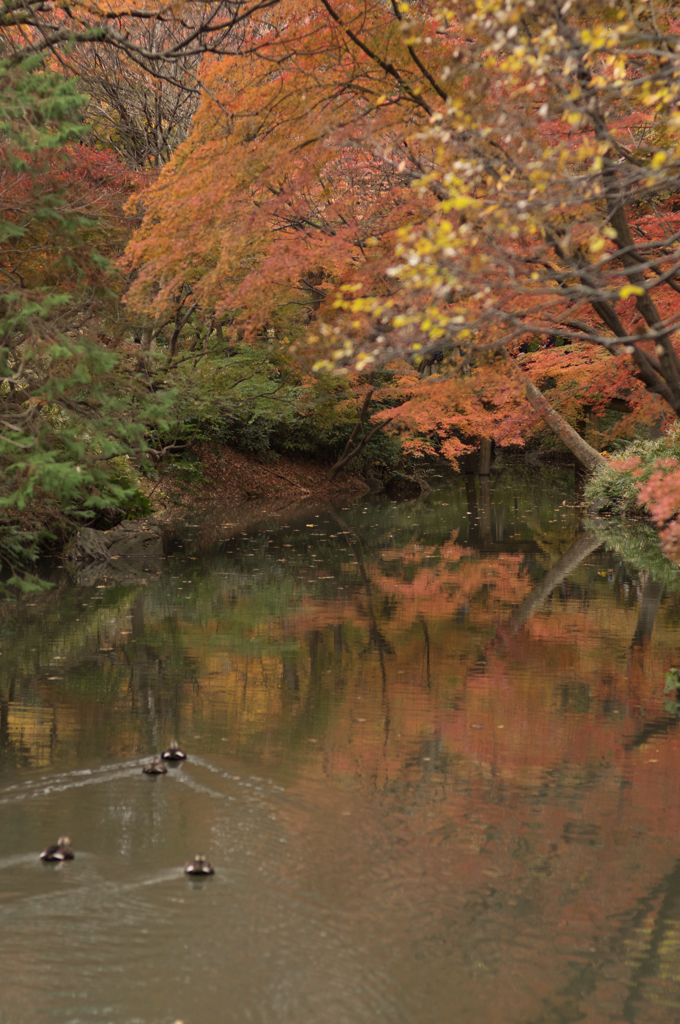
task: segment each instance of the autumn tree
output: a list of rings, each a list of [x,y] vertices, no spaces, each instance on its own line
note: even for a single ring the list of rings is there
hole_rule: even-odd
[[[400,17],[380,2],[343,4],[341,18],[330,5],[310,0],[303,4],[284,4],[251,19],[241,54],[204,61],[201,73],[203,94],[188,141],[179,148],[165,171],[144,197],[147,215],[128,252],[136,277],[129,301],[143,310],[165,310],[184,287],[190,287],[200,305],[232,318],[251,336],[269,325],[297,333],[327,310],[339,284],[364,280],[371,289],[383,281],[393,253],[396,231],[421,222],[434,207],[435,196],[419,194],[411,185],[424,174],[435,153],[430,144],[423,146],[417,138],[438,100],[436,80],[429,73],[424,77],[418,54],[405,40]],[[394,75],[401,84],[393,96]]]
[[[466,29],[475,41],[454,52],[446,77],[448,96],[427,134],[439,153],[420,189],[436,185],[444,198],[425,225],[403,233],[391,275],[396,287],[387,300],[357,298],[344,303],[348,311],[359,314],[369,310],[376,320],[370,359],[399,345],[454,346],[461,366],[503,346],[511,349],[529,336],[560,337],[629,357],[634,375],[678,415],[680,411],[680,365],[674,341],[679,309],[678,248],[680,174],[677,102],[680,80],[677,27],[666,9],[651,14],[649,5],[608,4],[594,21],[592,5],[519,2],[476,5],[470,10]],[[454,20],[453,8],[441,12],[443,24]],[[414,23],[411,29],[415,43],[421,29]]]
[[[59,53],[95,81],[97,64],[117,66],[110,54],[122,55],[136,67],[116,96],[103,81],[94,116],[110,120],[102,139],[122,139],[132,160],[162,163],[187,127],[193,86],[203,93],[188,136],[144,197],[147,215],[127,254],[135,278],[129,301],[154,327],[172,322],[173,351],[184,326],[197,316],[219,331],[232,322],[239,337],[272,333],[316,346],[318,366],[368,369],[389,358],[447,357],[448,381],[429,393],[430,422],[442,425],[453,446],[479,437],[522,438],[522,415],[509,422],[508,381],[514,381],[513,407],[521,407],[524,395],[560,431],[562,427],[543,394],[553,378],[580,377],[579,402],[603,407],[604,395],[624,399],[648,420],[659,417],[659,397],[675,415],[680,409],[680,379],[674,341],[676,297],[677,92],[678,60],[672,9],[624,5],[558,4],[545,0],[456,4],[318,0],[184,5],[180,13],[166,8],[96,11],[84,5],[57,6],[51,12],[24,0],[0,27],[5,51],[17,60],[24,51]],[[152,76],[172,87],[127,119],[129,110]],[[531,338],[552,344],[557,336],[569,344],[527,362],[517,357]],[[425,392],[421,392],[420,430],[427,430]],[[172,128],[178,96],[187,106]],[[590,348],[606,356],[604,361],[583,355]],[[498,352],[507,353],[503,369],[495,365]],[[440,410],[452,407],[447,427]]]
[[[20,61],[30,55],[49,55],[65,47],[96,43],[119,51],[150,72],[155,66],[182,66],[186,60],[207,53],[232,53],[242,49],[242,26],[257,14],[277,6],[282,0],[198,0],[178,6],[159,2],[137,6],[108,3],[102,6],[93,5],[86,0],[60,0],[47,6],[39,0],[4,0],[0,9],[0,55],[11,61]],[[141,26],[152,25],[152,31],[144,32]],[[168,26],[174,26],[174,30],[164,30]]]
[[[484,388],[488,396],[496,370],[484,370],[496,351],[511,353],[501,376],[541,405],[515,355],[532,338],[568,343],[545,357],[545,372],[533,361],[534,378],[544,390],[550,364],[580,379],[583,403],[602,404],[604,392],[641,406],[640,382],[651,396],[641,414],[649,420],[659,416],[658,395],[676,412],[680,395],[673,335],[678,287],[675,277],[677,164],[674,102],[678,69],[672,22],[663,10],[654,18],[616,2],[596,11],[588,4],[531,3],[447,5],[309,0],[294,19],[287,3],[251,17],[241,53],[204,62],[200,76],[204,91],[189,138],[145,197],[148,213],[128,252],[136,277],[129,301],[158,315],[189,288],[197,304],[255,334],[267,325],[316,343],[320,366],[369,367],[396,356],[448,355],[453,392],[472,379],[491,374]],[[607,356],[610,385],[602,391],[603,362],[583,355],[592,346]],[[496,431],[490,418],[486,433],[518,437],[506,423]],[[431,402],[433,419],[442,403]]]
[[[127,165],[141,170],[160,167],[169,160],[176,146],[187,137],[200,90],[196,75],[201,59],[200,54],[159,62],[149,68],[130,59],[125,51],[103,43],[94,42],[59,48],[56,52],[56,64],[64,74],[76,77],[78,88],[89,97],[82,116],[90,129],[90,144],[117,153]],[[181,43],[183,26],[154,20],[132,21],[127,27],[127,36],[148,51]]]
[[[81,90],[90,97],[83,115],[93,130],[92,135],[100,145],[113,149],[135,167],[158,166],[167,161],[175,145],[186,136],[200,89],[196,74],[205,53],[231,53],[243,50],[245,28],[254,14],[276,6],[281,0],[196,0],[176,6],[158,2],[140,7],[108,4],[103,9],[84,2],[51,4],[48,8],[34,0],[7,1],[0,10],[0,55],[11,61],[19,61],[28,55],[41,54],[53,68],[78,76]]]
[[[536,381],[562,376],[583,402],[602,411],[609,397],[623,398],[647,421],[680,414],[680,382],[676,332],[679,311],[678,250],[679,159],[677,102],[680,73],[676,22],[671,8],[612,4],[599,13],[586,4],[492,4],[470,10],[468,36],[477,40],[457,63],[473,73],[475,62],[489,73],[492,89],[481,90],[472,73],[452,89],[447,107],[428,135],[440,142],[440,155],[431,175],[447,196],[425,226],[403,234],[391,274],[399,285],[388,299],[345,299],[343,308],[356,315],[370,311],[376,320],[370,357],[399,345],[452,346],[459,368],[478,366],[502,348],[515,352],[533,337],[552,344],[557,337],[572,343],[561,350],[544,351],[530,366]],[[675,468],[665,462],[639,493],[661,523],[677,510]],[[565,427],[513,358],[507,370],[526,386],[530,402],[592,469],[598,460],[564,435]]]
[[[432,108],[422,92],[423,68],[417,53],[404,42],[399,12],[379,3],[344,5],[340,21],[334,9],[310,0],[304,7],[285,4],[250,19],[241,54],[204,61],[201,71],[202,99],[193,121],[191,135],[143,198],[146,216],[127,252],[134,278],[129,304],[158,324],[178,315],[183,302],[210,314],[219,328],[232,324],[232,337],[265,338],[269,333],[302,343],[311,325],[327,316],[339,284],[362,280],[370,290],[384,285],[398,230],[422,221],[437,201],[434,195],[418,195],[412,187],[433,155],[416,137]],[[356,429],[339,461],[348,460],[381,425],[364,423],[375,409],[358,383]],[[387,97],[395,73],[404,85],[404,96]],[[356,32],[363,32],[368,42],[355,46]],[[436,84],[426,88],[436,100]]]

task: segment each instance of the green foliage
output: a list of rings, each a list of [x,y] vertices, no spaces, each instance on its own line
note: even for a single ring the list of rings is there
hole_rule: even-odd
[[[99,290],[107,288],[104,262],[87,240],[94,221],[66,203],[67,173],[71,157],[64,144],[82,136],[84,130],[77,117],[83,101],[71,83],[42,70],[34,59],[12,67],[0,63],[0,155],[4,157],[2,174],[10,181],[0,197],[0,267],[4,289],[0,294],[0,416],[4,428],[0,437],[0,562],[4,563],[6,580],[0,589],[6,595],[8,585],[29,591],[37,585],[28,570],[46,541],[69,532],[74,523],[91,520],[103,509],[140,507],[134,467],[145,457],[148,424],[161,423],[173,397],[169,391],[152,395],[138,375],[123,371],[117,354],[106,349],[83,328],[95,307],[96,293],[90,285],[96,279]],[[23,246],[26,256],[16,260],[17,249]]]
[[[26,156],[65,145],[83,135],[87,129],[80,123],[78,115],[87,100],[77,92],[74,84],[58,75],[42,71],[42,58],[36,55],[25,58],[18,66],[6,61],[0,61],[0,77],[3,86],[0,110],[0,138],[13,144]],[[30,166],[16,154],[16,166],[27,170]]]
[[[243,345],[231,357],[217,350],[204,357],[181,362],[162,372],[163,379],[173,390],[172,414],[164,429],[157,435],[157,447],[172,454],[173,461],[191,476],[194,471],[186,448],[193,440],[226,443],[259,456],[266,456],[270,450],[269,437],[278,425],[292,420],[305,401],[305,390],[301,385],[299,376],[274,347]]]
[[[200,468],[188,446],[193,441],[225,444],[259,459],[274,459],[282,455],[298,456],[332,465],[342,453],[356,422],[356,401],[350,382],[334,375],[322,375],[304,379],[285,353],[274,345],[242,345],[230,357],[217,352],[193,364],[190,360],[180,364],[165,377],[173,386],[175,397],[171,424],[157,439],[157,448],[177,448],[169,457],[180,476],[189,482],[199,480]],[[401,461],[401,445],[398,438],[379,432],[352,463],[352,469],[360,472],[369,467],[394,467]]]
[[[664,694],[666,698],[664,705],[666,711],[670,714],[680,714],[680,702],[678,699],[678,691],[680,687],[680,679],[677,668],[671,667],[665,677]]]
[[[354,424],[350,422],[343,422],[331,425],[320,424],[312,417],[301,417],[292,423],[286,432],[281,432],[273,438],[273,445],[284,454],[299,455],[331,465],[340,457],[351,434]],[[388,469],[393,470],[403,462],[402,448],[398,438],[380,431],[369,441],[361,452],[347,466],[349,473],[364,473],[368,470]]]
[[[680,594],[680,566],[670,561],[664,555],[658,533],[650,523],[643,521],[633,522],[629,519],[616,517],[604,519],[591,518],[585,521],[585,528],[599,537],[608,550],[616,551],[634,568],[647,573],[656,581],[663,584],[667,590]]]
[[[616,452],[616,459],[607,466],[596,471],[586,485],[584,496],[590,506],[600,511],[605,509],[623,515],[640,514],[644,512],[638,501],[638,492],[641,485],[652,475],[657,459],[674,459],[680,464],[680,425],[673,425],[662,438],[651,440],[638,440],[620,446]]]
[[[631,472],[623,472],[608,464],[607,466],[597,470],[588,481],[584,490],[584,498],[588,505],[599,512],[605,510],[624,515],[631,515],[640,514],[641,510],[637,498],[637,490]]]

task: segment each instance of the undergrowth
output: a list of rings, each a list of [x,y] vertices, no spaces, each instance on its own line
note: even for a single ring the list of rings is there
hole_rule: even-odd
[[[676,460],[680,469],[680,424],[672,426],[663,437],[652,440],[638,440],[621,445],[616,451],[615,456],[607,466],[597,470],[589,480],[584,490],[584,497],[590,508],[622,515],[640,515],[646,512],[645,506],[639,502],[638,496],[641,488],[655,470],[657,461],[661,459]]]

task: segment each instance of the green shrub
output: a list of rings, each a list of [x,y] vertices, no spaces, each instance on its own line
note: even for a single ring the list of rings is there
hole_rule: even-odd
[[[192,473],[191,455],[181,451],[196,441],[228,445],[255,458],[273,460],[283,455],[298,456],[330,466],[340,457],[356,423],[356,406],[350,386],[343,377],[327,375],[301,381],[300,373],[274,345],[241,345],[229,358],[216,351],[195,367],[181,366],[170,378],[176,394],[173,425],[155,440],[155,448],[177,445],[178,452],[170,461],[183,472]],[[348,466],[351,473],[393,468],[402,462],[402,447],[398,438],[380,431]],[[391,374],[379,374],[379,383],[390,381]]]
[[[599,511],[605,510],[624,515],[644,514],[644,507],[638,502],[638,494],[641,486],[650,476],[658,459],[675,459],[680,467],[680,424],[672,426],[663,437],[652,440],[639,440],[620,445],[611,464],[596,471],[585,486],[584,496],[588,504]],[[635,458],[638,463],[630,463]],[[621,463],[625,463],[625,468],[621,468]]]

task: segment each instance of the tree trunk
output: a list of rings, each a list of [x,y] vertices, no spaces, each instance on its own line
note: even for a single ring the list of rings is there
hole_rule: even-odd
[[[527,621],[532,614],[541,606],[556,587],[588,556],[602,545],[602,540],[593,534],[585,533],[579,536],[565,553],[533,589],[511,618],[510,623],[513,632],[517,632]]]
[[[487,438],[483,438],[481,441],[480,466],[480,476],[488,476],[490,473],[491,458],[492,450],[492,444],[491,440]]]
[[[341,456],[327,472],[327,480],[332,481],[338,472],[342,468],[352,459],[361,452],[367,443],[382,429],[387,425],[386,420],[375,426],[366,434],[365,425],[368,419],[369,409],[374,389],[371,386],[363,401],[359,413],[359,418]],[[369,378],[369,383],[372,384],[373,374]]]
[[[520,369],[521,375],[525,386],[527,398],[532,407],[540,414],[545,422],[557,436],[572,452],[577,460],[591,472],[607,465],[607,461],[598,451],[585,441],[555,409]]]
[[[479,507],[480,512],[479,523],[479,537],[483,544],[488,543],[492,541],[491,489],[489,476],[480,475],[480,484]]]
[[[643,587],[637,624],[631,645],[632,649],[644,646],[645,642],[651,640],[652,632],[661,601],[665,585],[648,578]]]

